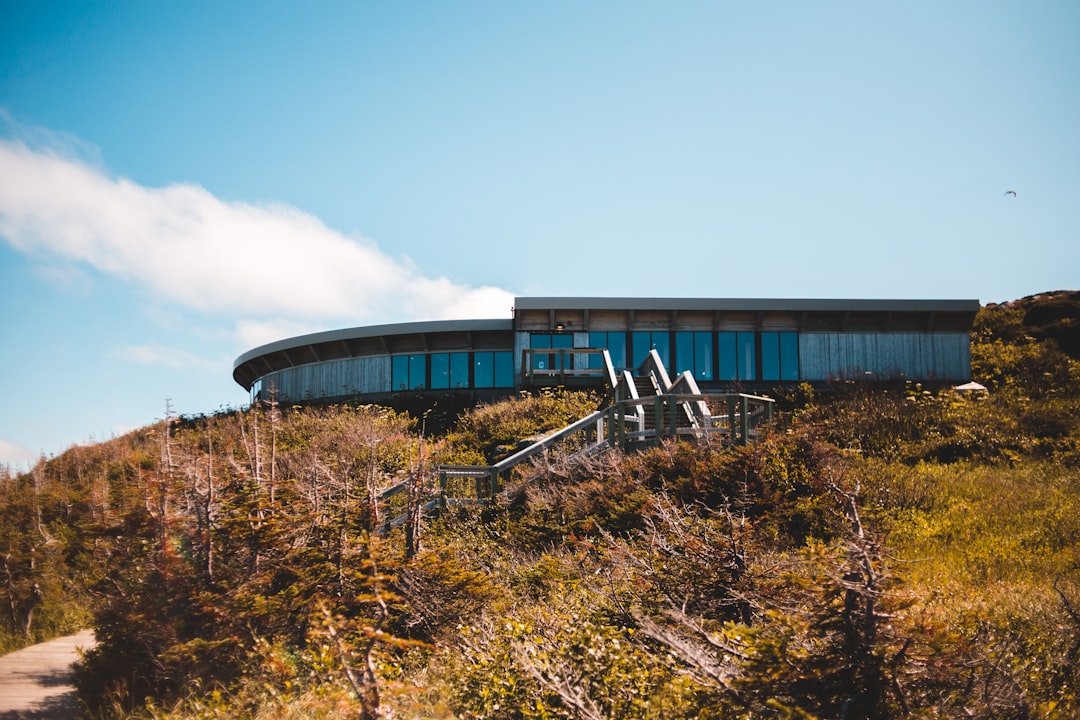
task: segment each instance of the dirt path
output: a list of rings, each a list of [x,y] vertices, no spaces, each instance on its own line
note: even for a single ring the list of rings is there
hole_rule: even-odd
[[[33,646],[0,657],[0,720],[70,720],[77,717],[77,706],[74,688],[71,684],[70,666],[79,659],[78,648],[90,649],[94,641],[92,631],[84,632]]]

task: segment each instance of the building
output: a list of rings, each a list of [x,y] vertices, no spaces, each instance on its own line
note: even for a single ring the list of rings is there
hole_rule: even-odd
[[[361,327],[310,334],[271,343],[242,354],[234,363],[233,378],[257,400],[273,395],[283,402],[354,401],[411,405],[451,396],[466,404],[504,397],[520,390],[552,385],[601,386],[608,380],[607,363],[616,371],[637,369],[653,349],[673,376],[688,372],[704,392],[752,391],[767,392],[772,388],[802,382],[821,384],[844,379],[909,380],[932,384],[955,384],[970,381],[970,331],[980,303],[976,300],[847,300],[592,298],[517,298],[510,319],[435,321]]]

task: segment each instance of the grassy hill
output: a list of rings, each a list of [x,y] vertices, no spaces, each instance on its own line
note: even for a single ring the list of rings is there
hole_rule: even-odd
[[[614,453],[575,464],[556,457],[523,471],[492,504],[460,508],[423,522],[416,535],[373,533],[395,509],[372,501],[379,491],[436,462],[487,462],[517,441],[564,425],[594,407],[597,398],[578,393],[552,393],[476,408],[441,437],[423,436],[421,420],[375,407],[265,407],[165,422],[40,462],[29,474],[0,476],[0,642],[9,647],[90,624],[101,642],[79,670],[80,691],[94,717],[214,718],[698,718],[1075,717],[1080,710],[1080,363],[1077,351],[1080,293],[1061,292],[985,307],[977,317],[972,349],[974,378],[990,389],[986,394],[933,393],[916,385],[800,386],[779,396],[782,412],[764,439],[746,448],[671,443],[630,457]],[[435,491],[431,484],[413,487],[414,504]]]

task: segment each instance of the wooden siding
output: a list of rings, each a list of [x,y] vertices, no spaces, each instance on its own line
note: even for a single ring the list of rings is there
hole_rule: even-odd
[[[514,332],[514,361],[515,383],[519,383],[523,373],[522,361],[523,359],[523,350],[530,348],[531,335],[527,332]]]
[[[274,372],[264,377],[262,387],[264,392],[274,389],[278,400],[289,401],[319,400],[324,398],[345,397],[367,393],[385,393],[391,391],[391,361],[389,356],[354,358],[307,365]]]
[[[970,381],[970,352],[968,333],[800,333],[800,376],[803,380],[820,381],[874,377],[884,379],[904,378],[958,382]]]

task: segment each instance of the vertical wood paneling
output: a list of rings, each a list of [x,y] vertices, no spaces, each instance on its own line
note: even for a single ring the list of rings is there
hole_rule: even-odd
[[[523,373],[522,361],[523,359],[523,349],[530,349],[531,334],[527,332],[514,332],[514,362],[515,378],[521,378]]]
[[[869,375],[880,378],[900,378],[939,379],[945,381],[967,381],[970,375],[969,336],[965,333],[802,333],[800,337],[800,377],[812,381],[864,378]]]
[[[391,361],[389,355],[346,359],[306,365],[279,371],[266,376],[263,385],[264,390],[274,389],[279,400],[293,401],[316,400],[326,398],[344,397],[366,393],[383,393],[391,391]]]

